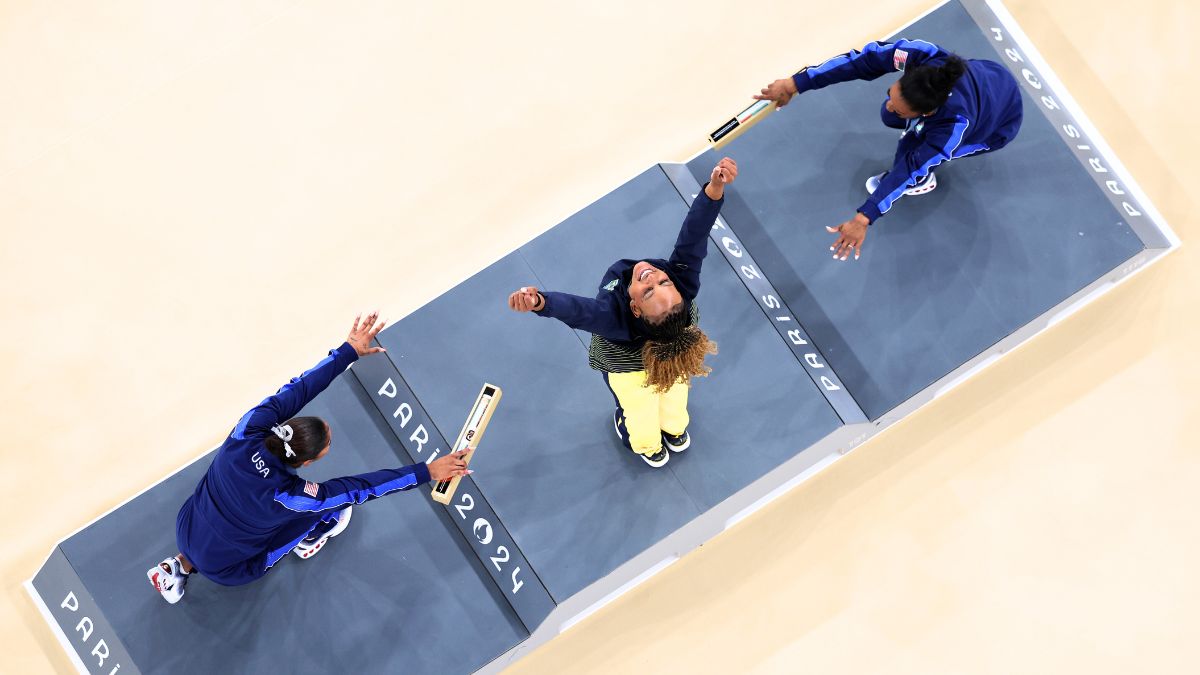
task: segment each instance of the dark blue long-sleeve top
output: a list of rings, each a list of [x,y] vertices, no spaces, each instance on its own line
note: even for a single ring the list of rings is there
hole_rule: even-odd
[[[350,343],[344,343],[309,371],[298,376],[245,414],[224,442],[190,500],[189,531],[183,534],[189,550],[183,551],[202,572],[214,571],[251,559],[295,536],[301,536],[321,514],[364,502],[397,490],[406,490],[431,480],[425,463],[316,482],[306,481],[266,449],[265,441],[274,427],[293,417],[359,357]]]
[[[628,291],[633,267],[641,260],[623,259],[611,264],[602,278],[595,299],[559,292],[543,291],[545,306],[536,312],[540,316],[558,319],[573,328],[583,330],[616,343],[642,343],[647,336],[644,323],[633,315]],[[701,189],[685,217],[669,259],[643,259],[666,273],[680,293],[688,308],[699,292],[701,267],[707,252],[708,235],[718,216],[723,200],[713,200]]]
[[[914,184],[940,163],[975,153],[998,149],[1016,137],[1022,118],[1021,92],[1015,78],[1000,64],[985,60],[966,60],[966,71],[954,86],[948,101],[930,116],[908,121],[907,130],[901,140],[893,165],[876,190],[858,210],[872,222],[888,211],[906,188]],[[873,80],[884,75],[923,65],[940,65],[950,53],[938,46],[922,40],[901,39],[893,43],[877,42],[835,57],[819,65],[807,67],[792,76],[799,93],[850,80]]]

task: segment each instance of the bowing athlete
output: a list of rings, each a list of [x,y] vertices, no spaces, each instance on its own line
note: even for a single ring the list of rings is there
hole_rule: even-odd
[[[965,60],[927,41],[901,39],[894,43],[878,42],[833,58],[817,66],[809,66],[790,77],[774,81],[753,98],[774,101],[782,108],[797,94],[851,80],[873,80],[889,73],[902,72],[901,77],[889,85],[880,112],[883,125],[902,131],[891,168],[866,180],[869,196],[850,219],[826,230],[839,235],[831,248],[836,259],[846,260],[852,250],[857,260],[869,228],[904,195],[922,195],[936,189],[935,167],[948,161],[999,150],[1013,140],[1021,125],[1023,114],[1021,92],[1016,80],[1002,64],[986,60]]]
[[[149,569],[146,576],[167,601],[173,604],[182,599],[189,574],[194,572],[225,586],[243,585],[261,578],[290,551],[305,559],[318,553],[329,539],[344,531],[351,519],[351,507],[396,491],[467,474],[462,450],[430,462],[316,482],[297,477],[296,470],[317,461],[329,453],[331,436],[329,424],[317,417],[294,417],[358,358],[384,350],[369,345],[384,325],[373,312],[362,324],[357,317],[346,341],[310,370],[292,380],[244,415],[218,450],[208,470],[177,515],[176,534],[179,553]]]

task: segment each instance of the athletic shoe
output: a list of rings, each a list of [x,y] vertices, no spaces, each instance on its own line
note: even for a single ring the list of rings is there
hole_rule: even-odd
[[[613,419],[614,429],[619,440],[623,443],[625,442],[625,439],[621,432],[620,427],[621,418],[619,409],[614,410],[614,415]]]
[[[680,435],[676,436],[663,431],[662,436],[666,448],[672,452],[678,453],[687,449],[690,445],[690,437],[686,430]]]
[[[865,184],[866,189],[869,194],[874,194],[880,182],[887,172],[886,171],[868,178]]]
[[[920,180],[913,186],[905,190],[904,195],[918,195],[925,194],[934,190],[937,186],[937,178],[931,170],[925,177]]]
[[[293,549],[293,553],[303,559],[309,559],[318,553],[329,539],[336,536],[345,530],[350,521],[352,513],[352,506],[347,506],[335,514],[335,521],[331,528],[327,523],[320,523],[317,527],[318,532],[311,535],[303,540]],[[319,532],[323,527],[328,528],[323,532]]]
[[[658,452],[652,455],[647,455],[638,453],[642,460],[652,467],[659,468],[666,465],[669,460],[670,455],[666,448],[662,447]]]
[[[146,571],[148,578],[155,588],[171,604],[175,604],[183,597],[187,580],[189,575],[183,571],[182,565],[176,557],[170,557]]]
[[[919,180],[917,184],[904,190],[904,195],[918,195],[925,194],[934,190],[937,185],[936,177],[931,170],[926,176]],[[866,181],[865,186],[869,194],[874,194],[878,187],[880,182],[887,172],[884,172],[871,177]]]

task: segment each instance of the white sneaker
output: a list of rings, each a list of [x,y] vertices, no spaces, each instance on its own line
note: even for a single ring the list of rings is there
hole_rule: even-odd
[[[927,175],[924,180],[919,182],[915,185],[905,190],[904,194],[909,196],[925,194],[934,190],[937,186],[937,178],[931,170]]]
[[[660,468],[666,465],[670,458],[670,454],[664,445],[658,452],[653,455],[649,455],[637,453],[645,463],[654,468]]]
[[[189,575],[183,572],[182,565],[176,557],[169,557],[147,571],[147,577],[161,595],[171,604],[175,604],[183,597],[187,580]]]
[[[886,171],[879,174],[874,175],[867,179],[865,186],[866,189],[869,194],[874,194],[878,187],[880,182],[887,172]]]
[[[924,180],[904,191],[904,195],[918,195],[925,194],[934,190],[937,186],[937,181],[934,173],[930,171]],[[867,178],[865,186],[869,194],[874,194],[887,171]]]
[[[337,523],[332,528],[322,535],[312,540],[306,539],[302,541],[293,549],[293,553],[303,559],[311,558],[318,553],[329,539],[338,535],[346,529],[350,521],[352,513],[352,506],[347,506],[336,514]]]

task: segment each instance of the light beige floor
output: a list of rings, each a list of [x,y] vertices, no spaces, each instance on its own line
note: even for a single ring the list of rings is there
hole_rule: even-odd
[[[0,229],[2,495],[11,508],[0,524],[0,672],[61,672],[71,666],[21,588],[55,541],[216,444],[246,406],[341,340],[352,313],[379,305],[389,317],[402,316],[655,161],[682,159],[700,148],[702,136],[760,83],[889,32],[930,6],[921,0],[850,3],[782,2],[438,3],[276,1],[52,3],[11,0],[0,4]],[[1195,671],[1200,642],[1200,502],[1198,256],[1194,243],[1057,327],[521,662],[512,672],[1166,673]],[[1113,3],[1013,0],[1012,11],[1185,242],[1197,230],[1196,42],[1200,5],[1177,0]]]

